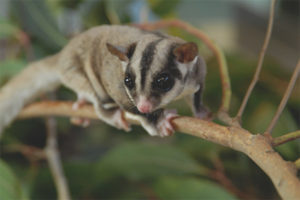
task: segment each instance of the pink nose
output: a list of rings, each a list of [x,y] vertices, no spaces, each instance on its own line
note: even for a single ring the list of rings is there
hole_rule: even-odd
[[[151,112],[152,108],[152,104],[148,101],[144,100],[146,101],[140,101],[137,106],[138,110],[142,113],[147,113]]]

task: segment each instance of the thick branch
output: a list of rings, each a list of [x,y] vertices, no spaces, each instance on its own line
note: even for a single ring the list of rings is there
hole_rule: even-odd
[[[300,71],[300,59],[299,59],[296,67],[294,71],[288,86],[283,97],[277,110],[270,124],[265,133],[270,134],[272,131],[278,120],[280,115],[285,107],[288,100],[290,96],[296,82],[298,75]]]
[[[249,132],[248,131],[238,127],[227,127],[219,125],[215,123],[194,118],[188,117],[177,117],[172,122],[176,130],[188,134],[219,144],[223,145],[244,153],[250,157],[270,178],[280,195],[284,199],[300,199],[300,182],[296,175],[296,169],[295,165],[283,160],[279,154],[272,149],[271,142],[265,137],[261,135],[254,135]],[[60,102],[43,102],[41,103],[36,103],[26,107],[20,114],[18,118],[24,118],[44,116],[54,115],[59,116],[70,116],[85,117],[94,119],[98,119],[91,105],[84,106],[79,110],[73,111],[71,102],[66,103]],[[133,114],[125,113],[126,119],[132,123],[136,123],[132,115]]]
[[[245,95],[241,105],[238,111],[236,118],[236,120],[240,121],[245,108],[247,104],[249,98],[257,82],[258,81],[262,66],[266,51],[269,43],[273,25],[274,18],[275,4],[276,0],[272,0],[271,3],[270,13],[269,18],[268,26],[263,46],[259,55],[259,57],[257,67],[253,78]]]

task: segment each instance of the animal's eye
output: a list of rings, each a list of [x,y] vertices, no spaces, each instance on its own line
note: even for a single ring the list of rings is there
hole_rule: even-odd
[[[135,83],[134,79],[130,74],[126,74],[124,81],[125,84],[127,88],[131,90],[132,89],[135,87]]]
[[[156,77],[152,84],[153,89],[163,92],[167,92],[172,89],[172,88],[174,85],[174,80],[170,75],[166,73],[164,73],[160,74],[157,78]]]

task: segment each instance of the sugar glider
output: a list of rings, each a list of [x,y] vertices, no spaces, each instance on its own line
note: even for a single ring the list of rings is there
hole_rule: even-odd
[[[123,117],[124,111],[132,113],[150,135],[166,136],[171,135],[174,131],[170,121],[176,115],[173,111],[162,108],[173,100],[183,97],[187,99],[195,116],[200,117],[205,116],[206,111],[201,101],[206,71],[205,62],[199,54],[195,43],[185,41],[179,38],[160,33],[144,31],[134,27],[115,25],[103,25],[91,29],[76,36],[58,53],[32,63],[0,89],[0,133],[18,114],[23,107],[42,93],[53,90],[61,84],[71,89],[77,94],[79,102],[85,100],[92,103],[99,118],[109,124],[118,128],[129,130],[129,125]]]

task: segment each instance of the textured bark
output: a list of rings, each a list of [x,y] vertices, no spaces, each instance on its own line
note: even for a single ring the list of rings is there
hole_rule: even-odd
[[[256,163],[269,177],[272,181],[278,192],[283,199],[300,199],[300,182],[296,174],[297,170],[295,164],[284,160],[282,158],[273,148],[269,138],[259,134],[255,135],[240,127],[229,127],[220,125],[213,122],[206,121],[190,117],[180,117],[173,119],[172,123],[177,131],[198,137],[233,149],[244,153]],[[98,119],[92,106],[87,105],[76,111],[72,110],[72,102],[43,102],[37,103],[28,106],[20,113],[19,118],[25,118],[47,116],[71,116],[84,117],[94,119]],[[125,112],[125,116],[129,122],[137,124],[136,122],[131,114]]]

